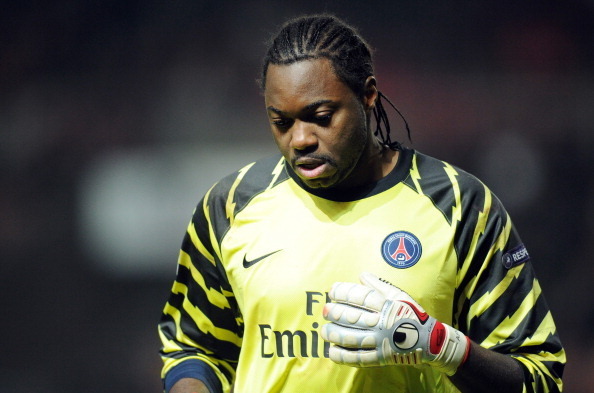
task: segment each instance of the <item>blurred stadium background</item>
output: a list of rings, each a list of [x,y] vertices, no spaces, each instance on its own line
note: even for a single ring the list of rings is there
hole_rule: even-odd
[[[410,2],[392,1],[168,1],[61,0],[47,1],[2,2],[0,14],[0,182],[0,303],[3,316],[1,325],[0,392],[160,392],[157,325],[174,274],[177,250],[191,212],[203,192],[221,176],[254,159],[275,152],[256,82],[266,40],[285,19],[304,13],[329,11],[356,25],[375,48],[380,89],[394,101],[410,122],[414,148],[447,160],[481,177],[503,200],[527,244],[568,352],[566,392],[594,392],[591,372],[594,368],[594,298],[592,294],[594,239],[594,154],[594,0]],[[391,116],[400,140],[406,139],[398,117]]]

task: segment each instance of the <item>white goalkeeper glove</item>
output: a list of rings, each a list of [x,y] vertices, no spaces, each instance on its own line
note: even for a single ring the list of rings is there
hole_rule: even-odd
[[[333,302],[324,306],[324,318],[331,323],[324,325],[321,331],[322,338],[333,344],[329,351],[329,358],[337,363],[360,367],[392,365],[416,365],[427,364],[448,375],[453,375],[466,358],[470,345],[469,339],[461,332],[446,324],[440,322],[426,313],[421,306],[405,292],[369,273],[362,273],[360,279],[363,285],[352,283],[334,283],[329,295]]]

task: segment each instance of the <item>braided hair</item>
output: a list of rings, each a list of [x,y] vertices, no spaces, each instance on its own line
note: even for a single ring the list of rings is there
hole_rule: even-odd
[[[300,17],[290,20],[283,25],[278,33],[272,40],[263,61],[260,84],[263,91],[266,85],[266,75],[270,64],[281,65],[291,64],[304,60],[325,58],[331,61],[333,69],[340,80],[346,84],[358,97],[363,97],[365,93],[365,83],[368,77],[374,74],[371,48],[355,29],[333,15],[315,15]],[[383,106],[382,99],[384,99],[393,107],[404,122],[410,141],[410,130],[407,122],[401,113],[384,94],[378,91],[378,99],[373,110],[376,126],[374,134],[385,145],[394,150],[398,150],[402,148],[399,142],[391,140],[389,119]]]

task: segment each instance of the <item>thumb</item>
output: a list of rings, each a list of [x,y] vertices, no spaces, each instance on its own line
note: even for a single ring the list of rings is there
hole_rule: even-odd
[[[386,281],[383,281],[373,274],[369,272],[362,272],[359,277],[362,284],[368,287],[372,288],[381,294],[388,299],[399,299],[404,292],[395,286]]]

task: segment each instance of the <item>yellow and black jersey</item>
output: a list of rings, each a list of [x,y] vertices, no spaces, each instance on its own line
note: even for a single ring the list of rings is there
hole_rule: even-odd
[[[527,252],[500,201],[476,178],[447,163],[405,148],[394,171],[380,181],[347,194],[305,188],[280,155],[253,163],[215,184],[197,206],[181,248],[176,279],[159,326],[162,341],[163,375],[166,387],[183,376],[199,376],[215,391],[228,392],[233,384],[235,393],[264,392],[376,392],[458,392],[448,378],[429,367],[356,368],[337,364],[328,359],[328,346],[318,334],[324,321],[321,313],[331,286],[336,281],[358,282],[359,273],[367,270],[405,290],[434,317],[457,328],[482,346],[515,357],[525,369],[525,392],[560,390],[565,354]]]

